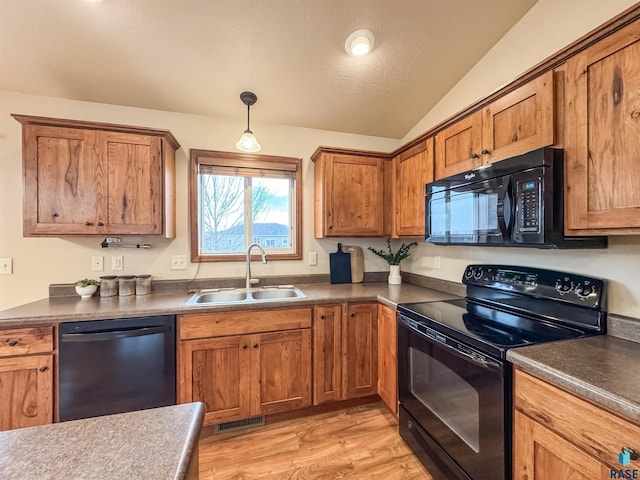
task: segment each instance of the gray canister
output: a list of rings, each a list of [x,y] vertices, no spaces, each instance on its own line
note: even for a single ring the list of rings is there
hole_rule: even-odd
[[[130,296],[135,294],[135,277],[132,275],[127,275],[118,277],[119,285],[119,296],[123,297],[124,296]]]
[[[114,275],[108,276],[100,276],[100,297],[112,297],[118,295],[118,277]]]
[[[151,275],[147,274],[143,275],[137,275],[135,278],[135,295],[146,295],[151,293]]]

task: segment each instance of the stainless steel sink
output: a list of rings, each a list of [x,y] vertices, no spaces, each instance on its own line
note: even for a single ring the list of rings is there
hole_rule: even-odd
[[[247,304],[274,301],[306,298],[306,295],[300,290],[291,285],[281,286],[254,288],[248,289],[244,288],[230,289],[212,289],[202,290],[195,294],[187,301],[187,305],[194,305],[198,306],[213,305]]]

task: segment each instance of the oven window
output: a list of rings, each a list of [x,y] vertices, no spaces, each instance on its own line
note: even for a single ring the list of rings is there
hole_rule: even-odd
[[[415,397],[445,424],[477,454],[480,448],[480,409],[478,392],[459,375],[453,370],[433,357],[428,355],[410,346],[409,351],[410,373],[410,390]]]

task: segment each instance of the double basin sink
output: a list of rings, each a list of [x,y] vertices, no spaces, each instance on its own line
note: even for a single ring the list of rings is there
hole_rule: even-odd
[[[187,305],[199,306],[214,305],[247,304],[283,300],[288,300],[302,298],[306,298],[306,295],[300,290],[291,285],[281,285],[281,286],[254,288],[231,288],[209,289],[201,290],[195,294],[187,301]]]

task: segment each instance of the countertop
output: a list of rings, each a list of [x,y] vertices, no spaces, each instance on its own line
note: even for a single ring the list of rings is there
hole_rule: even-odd
[[[198,403],[185,404],[41,426],[0,432],[0,477],[4,480],[113,480],[132,479],[165,480],[186,478],[192,454],[197,447],[204,411],[203,404]]]
[[[581,339],[567,340],[512,349],[507,352],[507,359],[516,366],[535,376],[634,422],[640,425],[640,343],[615,337],[609,334]]]
[[[459,298],[455,295],[410,284],[392,285],[380,282],[357,284],[317,284],[295,285],[305,294],[306,298],[236,305],[218,306],[189,306],[185,304],[194,292],[157,293],[141,296],[100,298],[95,296],[88,299],[82,299],[78,296],[62,297],[51,297],[6,310],[0,312],[0,328],[57,324],[63,321],[71,321],[146,316],[166,314],[201,313],[211,311],[226,311],[301,306],[318,304],[363,301],[378,301],[393,308],[399,303],[423,301],[434,301]]]

